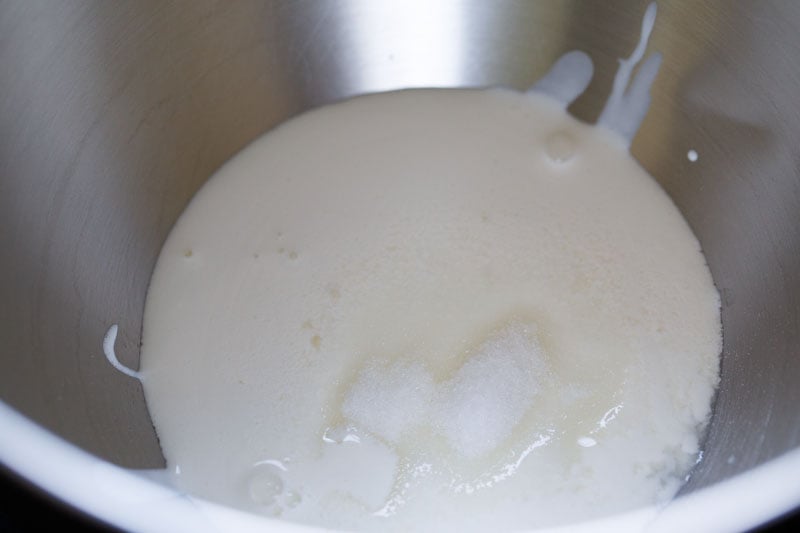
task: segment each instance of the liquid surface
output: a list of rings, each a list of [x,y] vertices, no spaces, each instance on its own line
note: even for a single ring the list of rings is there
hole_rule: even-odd
[[[140,375],[165,457],[179,487],[195,495],[268,516],[326,527],[381,530],[494,530],[564,524],[667,500],[674,495],[695,461],[717,379],[721,340],[718,296],[696,239],[668,197],[628,154],[625,141],[603,129],[578,123],[555,100],[503,90],[418,90],[362,97],[304,114],[258,140],[222,168],[196,196],[172,232],[160,256],[147,299]]]

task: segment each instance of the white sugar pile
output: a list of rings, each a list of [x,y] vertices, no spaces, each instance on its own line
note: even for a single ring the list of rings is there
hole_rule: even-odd
[[[343,403],[343,415],[356,425],[393,444],[414,429],[426,425],[443,436],[455,451],[467,458],[479,457],[491,451],[507,439],[533,403],[547,370],[542,349],[532,328],[519,324],[512,324],[495,333],[474,350],[467,361],[447,380],[437,383],[421,363],[397,363],[386,366],[371,365],[364,369]]]
[[[390,442],[394,442],[427,419],[431,400],[434,395],[435,387],[432,377],[420,363],[396,363],[385,368],[372,363],[362,371],[357,382],[349,392],[342,406],[343,415],[352,420],[362,429],[372,433]]]
[[[535,338],[521,325],[512,325],[497,333],[481,345],[476,354],[467,361],[451,379],[439,385],[437,402],[433,405],[432,418],[434,425],[448,440],[454,449],[466,457],[480,456],[494,449],[507,438],[529,408],[539,390],[542,377],[546,371],[541,347]]]

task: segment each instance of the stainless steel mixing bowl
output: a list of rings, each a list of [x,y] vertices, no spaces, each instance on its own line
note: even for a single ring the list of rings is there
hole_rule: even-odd
[[[227,159],[260,134],[303,109],[362,93],[408,87],[501,85],[526,89],[565,51],[581,48],[593,57],[596,75],[587,92],[570,109],[579,118],[593,122],[607,96],[618,58],[628,56],[638,37],[645,2],[427,0],[249,1],[72,1],[6,0],[0,3],[0,398],[10,406],[84,450],[124,467],[158,468],[163,461],[138,382],[115,371],[104,359],[100,343],[109,324],[120,324],[117,352],[126,365],[137,367],[144,297],[156,257],[170,228],[195,191]],[[768,476],[752,489],[754,498],[779,482],[785,500],[754,518],[759,521],[800,503],[800,476],[794,450],[800,442],[800,108],[800,3],[787,1],[662,0],[650,47],[663,53],[664,62],[653,89],[651,109],[632,147],[633,154],[670,194],[699,237],[723,300],[724,347],[721,383],[703,457],[682,493],[694,493],[781,456],[795,483]],[[0,450],[7,468],[30,475]],[[689,149],[698,152],[697,162],[687,160]],[[33,480],[64,497],[41,479]]]

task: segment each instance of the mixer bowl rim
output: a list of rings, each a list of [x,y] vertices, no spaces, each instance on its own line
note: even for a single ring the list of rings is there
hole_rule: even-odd
[[[188,530],[197,531],[320,531],[314,528],[288,522],[265,518],[181,494],[147,476],[147,472],[121,468],[94,456],[56,436],[0,401],[0,463],[57,499],[101,520],[127,530],[168,531]],[[763,524],[792,510],[800,503],[800,449],[794,449],[757,467],[716,484],[676,499],[665,506],[644,508],[595,520],[553,529],[548,531],[672,531],[681,530],[732,531],[748,529]]]

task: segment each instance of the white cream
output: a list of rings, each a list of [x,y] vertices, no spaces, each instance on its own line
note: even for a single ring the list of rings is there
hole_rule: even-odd
[[[655,2],[648,5],[643,18],[641,35],[638,44],[629,58],[619,60],[620,64],[613,83],[612,91],[598,120],[598,125],[605,127],[616,133],[630,145],[646,114],[650,103],[650,88],[659,70],[662,58],[660,53],[653,53],[641,64],[632,82],[630,80],[634,69],[644,56],[648,41],[655,24],[657,12],[657,6]]]
[[[571,51],[560,57],[547,73],[529,90],[549,97],[565,109],[587,88],[593,75],[594,68],[591,59],[585,52],[577,51]]]
[[[717,379],[720,344],[719,299],[697,241],[669,198],[627,153],[625,139],[573,120],[559,103],[540,95],[498,90],[411,90],[364,97],[305,113],[263,137],[225,165],[196,196],[171,233],[159,259],[148,294],[140,374],[164,454],[180,488],[195,495],[270,516],[330,527],[383,530],[494,530],[563,524],[670,499],[695,461]]]
[[[103,340],[103,350],[107,360],[112,366],[120,372],[128,376],[136,379],[140,379],[140,374],[124,365],[117,358],[115,350],[115,345],[118,332],[118,324],[114,324],[109,327]]]

